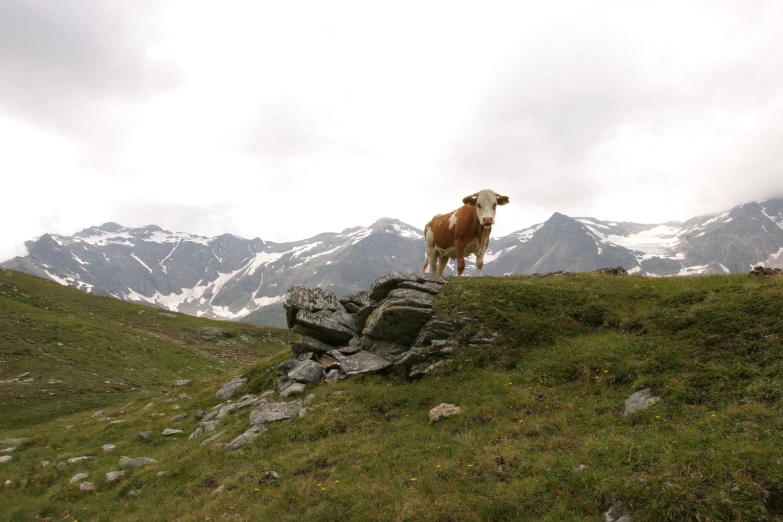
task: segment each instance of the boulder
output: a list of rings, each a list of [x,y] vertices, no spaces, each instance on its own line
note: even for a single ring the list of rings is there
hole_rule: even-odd
[[[425,282],[421,283],[412,281],[404,281],[399,284],[398,288],[403,289],[412,289],[428,293],[433,295],[437,294],[440,289],[442,285],[434,282]]]
[[[444,340],[449,338],[456,334],[462,326],[452,323],[433,318],[422,327],[412,345],[417,347],[420,346],[427,346],[433,344],[433,341],[440,340]]]
[[[310,312],[327,311],[334,311],[342,309],[342,306],[335,296],[335,294],[328,290],[320,288],[308,288],[300,285],[296,285],[289,289],[285,296],[284,305],[288,327],[292,328],[298,311],[302,310]]]
[[[351,338],[357,335],[355,329],[358,323],[355,316],[351,317],[350,314],[343,312],[333,313],[325,311],[311,312],[304,310],[299,310],[296,314],[292,330],[302,335],[315,338],[325,343],[336,345],[344,345],[348,343]]]
[[[126,470],[123,470],[119,471],[111,471],[105,474],[105,480],[108,482],[112,482],[120,478],[126,474]]]
[[[133,467],[140,467],[145,466],[151,464],[157,463],[156,459],[145,457],[139,457],[132,459],[126,456],[122,456],[120,459],[120,466],[124,468]]]
[[[368,293],[369,292],[363,291],[358,293],[349,295],[339,298],[339,301],[348,312],[355,313],[362,308],[371,304]]]
[[[282,402],[263,404],[251,412],[250,417],[250,422],[255,426],[262,424],[289,419],[297,415],[303,404],[301,400],[289,402]]]
[[[240,435],[238,436],[229,443],[228,444],[228,449],[235,450],[241,448],[242,446],[258,437],[259,434],[267,430],[267,428],[263,425],[253,425]]]
[[[423,362],[427,358],[425,354],[418,348],[414,348],[409,351],[405,353],[396,360],[395,364],[408,368],[416,364]]]
[[[430,422],[434,422],[438,420],[443,417],[447,417],[459,414],[461,413],[461,408],[452,404],[442,403],[437,406],[433,408],[429,411],[429,418]]]
[[[426,308],[432,308],[433,296],[434,295],[414,289],[398,288],[389,292],[387,296],[387,300],[395,300],[397,305],[402,305]]]
[[[417,282],[416,276],[411,274],[403,274],[395,272],[378,278],[371,286],[368,292],[370,300],[377,302],[383,300],[388,294],[392,290],[398,287],[403,281],[413,282]]]
[[[301,362],[294,368],[288,372],[288,376],[291,380],[302,383],[312,383],[322,379],[324,372],[324,367],[319,363],[312,360],[306,360]]]
[[[402,300],[390,299],[385,301],[371,314],[366,323],[363,334],[369,337],[379,339],[390,339],[409,344],[415,339],[421,329],[430,319],[433,313],[431,308],[424,308],[399,304]]]
[[[75,483],[80,481],[88,477],[88,473],[78,473],[70,479],[70,483]]]
[[[92,482],[84,481],[86,482],[81,482],[79,485],[79,490],[82,491],[93,491],[95,490],[95,486]]]
[[[225,400],[230,398],[243,387],[244,387],[247,382],[247,379],[240,375],[235,377],[221,387],[219,391],[215,394],[215,398],[222,400]]]
[[[182,387],[187,385],[192,381],[188,379],[180,379],[172,381],[171,386],[174,387]]]
[[[167,428],[163,430],[162,435],[166,436],[179,434],[183,433],[183,430],[179,429],[175,429]]]
[[[305,389],[305,383],[296,382],[288,386],[279,392],[280,397],[285,398],[290,396],[297,395],[303,393]]]
[[[224,418],[227,414],[231,413],[239,409],[247,407],[256,404],[260,401],[260,397],[250,394],[249,394],[242,397],[238,402],[234,403],[230,403],[222,406],[217,412],[215,416],[216,419],[220,419]]]
[[[361,308],[356,312],[357,322],[357,332],[361,333],[365,329],[366,322],[370,315],[378,308],[378,304],[370,304]]]

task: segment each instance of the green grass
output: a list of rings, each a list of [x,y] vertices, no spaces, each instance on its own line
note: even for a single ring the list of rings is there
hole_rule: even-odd
[[[478,321],[461,334],[461,339],[498,334],[496,345],[459,345],[449,363],[415,383],[400,377],[366,376],[307,388],[315,396],[306,417],[275,424],[251,444],[233,452],[159,435],[164,427],[181,427],[188,435],[198,424],[192,415],[178,424],[166,422],[174,414],[217,405],[214,394],[227,375],[207,377],[184,388],[194,400],[164,402],[168,396],[155,389],[105,409],[122,423],[111,425],[91,417],[92,410],[23,429],[1,431],[0,438],[26,436],[32,439],[13,453],[13,461],[0,466],[0,479],[13,481],[0,498],[0,511],[9,521],[69,515],[78,520],[475,521],[599,520],[615,499],[626,503],[635,521],[674,520],[783,520],[783,421],[780,392],[783,387],[783,278],[753,279],[743,276],[654,279],[586,274],[577,276],[454,279],[435,300],[438,313],[445,317],[471,316]],[[252,377],[244,392],[264,392],[274,381],[274,366],[287,356],[276,354],[243,370]],[[117,468],[120,455],[155,457],[160,463],[135,471],[108,485],[102,475]],[[644,386],[661,395],[661,403],[631,415],[622,415],[624,399]],[[247,409],[228,416],[218,428],[229,430],[219,441],[228,441],[248,427]],[[462,407],[463,414],[430,424],[428,410],[443,401]],[[96,484],[96,492],[80,493],[67,479],[84,470]],[[95,458],[61,468],[40,466],[40,460],[56,461],[87,454]],[[150,441],[139,440],[138,431],[152,431]],[[279,472],[279,481],[264,477],[269,469]],[[99,447],[108,442],[118,447],[107,454]],[[127,495],[138,487],[140,496]]]
[[[224,373],[283,350],[295,336],[286,330],[258,328],[244,323],[207,320],[88,294],[19,272],[0,269],[0,417],[5,428],[19,427],[47,420],[53,415],[62,415],[125,399],[129,393],[168,386],[172,380],[199,378]],[[26,372],[30,374],[17,381],[13,380]]]

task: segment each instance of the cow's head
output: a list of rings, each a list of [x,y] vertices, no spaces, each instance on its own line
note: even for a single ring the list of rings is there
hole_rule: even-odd
[[[481,191],[466,197],[462,200],[465,205],[477,207],[477,215],[479,223],[486,228],[490,228],[494,223],[496,209],[497,205],[504,205],[509,203],[509,197],[500,195],[491,190],[481,190]]]

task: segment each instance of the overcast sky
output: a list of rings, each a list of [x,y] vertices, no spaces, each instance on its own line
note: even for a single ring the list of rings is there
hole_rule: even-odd
[[[22,242],[45,232],[67,234],[112,220],[126,226],[159,225],[167,229],[211,236],[226,232],[274,241],[293,240],[395,217],[420,228],[435,214],[457,209],[463,197],[486,187],[511,197],[511,203],[499,209],[493,235],[500,236],[547,219],[552,213],[651,223],[722,211],[742,202],[783,197],[783,1],[535,2],[322,1],[0,0],[0,260],[22,253]]]

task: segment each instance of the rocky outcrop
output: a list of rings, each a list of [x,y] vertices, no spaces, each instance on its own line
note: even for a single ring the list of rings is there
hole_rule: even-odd
[[[289,328],[303,335],[302,339],[291,345],[292,357],[278,366],[277,391],[284,397],[304,392],[304,386],[324,378],[328,381],[343,379],[351,375],[382,372],[398,369],[415,378],[423,373],[412,369],[434,355],[452,351],[446,340],[454,336],[465,323],[452,323],[435,317],[432,306],[434,297],[446,282],[446,278],[429,274],[412,274],[392,273],[376,280],[367,291],[338,298],[326,289],[297,286],[290,289],[286,295],[285,306]]]
[[[753,268],[749,273],[750,276],[769,276],[780,275],[783,271],[779,268],[770,268],[759,265]]]

